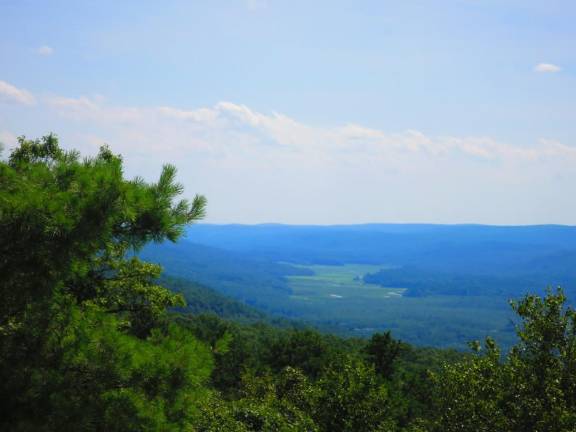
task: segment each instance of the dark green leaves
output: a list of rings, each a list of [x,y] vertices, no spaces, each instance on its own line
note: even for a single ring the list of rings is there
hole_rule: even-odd
[[[0,163],[0,404],[5,409],[0,424],[2,430],[190,430],[200,406],[210,393],[205,385],[212,368],[212,356],[208,348],[193,337],[191,332],[166,321],[167,308],[184,305],[182,297],[157,284],[162,268],[129,256],[129,252],[151,241],[177,240],[185,226],[203,216],[205,202],[204,197],[196,197],[192,203],[175,200],[184,190],[175,180],[176,168],[166,165],[158,182],[151,185],[139,179],[130,181],[123,178],[122,159],[104,146],[96,157],[81,160],[78,153],[62,151],[54,134],[32,142],[22,137],[7,162]]]

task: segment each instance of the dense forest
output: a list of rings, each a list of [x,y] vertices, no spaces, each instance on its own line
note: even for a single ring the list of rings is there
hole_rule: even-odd
[[[259,311],[224,296],[199,283],[163,275],[160,266],[143,261],[138,254],[147,244],[178,240],[188,225],[203,218],[207,200],[197,195],[191,202],[177,199],[184,192],[176,180],[176,168],[166,165],[156,183],[124,178],[121,157],[104,147],[95,157],[83,158],[75,151],[64,151],[53,134],[38,140],[19,139],[19,144],[0,164],[0,429],[8,431],[479,431],[572,431],[576,429],[576,315],[562,290],[548,290],[545,296],[526,295],[510,305],[518,318],[518,343],[505,353],[492,338],[470,343],[470,353],[411,346],[383,330],[366,339],[337,337],[291,321],[275,321]]]

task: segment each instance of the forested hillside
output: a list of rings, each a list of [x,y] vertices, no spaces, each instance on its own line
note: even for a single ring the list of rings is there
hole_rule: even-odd
[[[344,336],[368,336],[374,332],[393,329],[397,336],[413,344],[464,349],[469,339],[479,339],[488,334],[507,349],[517,341],[514,330],[514,317],[508,305],[509,300],[531,294],[544,295],[546,287],[564,287],[570,299],[576,295],[576,228],[569,226],[538,226],[508,227],[465,225],[355,225],[351,226],[215,225],[198,224],[188,229],[186,237],[176,244],[149,245],[139,254],[143,258],[161,264],[169,274],[198,281],[215,290],[276,316],[307,321],[319,327]]]
[[[154,244],[144,248],[138,255],[144,259],[164,265],[169,264],[167,269],[171,275],[195,281],[210,287],[217,287],[218,291],[248,304],[259,306],[265,308],[273,303],[278,304],[287,300],[290,290],[285,277],[292,275],[311,275],[311,271],[305,269],[261,259],[253,259],[248,254],[235,253],[186,241],[175,244]]]
[[[491,338],[471,345],[472,353],[414,347],[398,340],[392,332],[377,332],[368,339],[343,338],[297,326],[279,328],[259,322],[260,313],[193,283],[161,276],[161,268],[134,255],[151,242],[178,241],[186,226],[202,218],[207,201],[199,195],[191,201],[177,200],[182,193],[174,166],[166,165],[156,183],[124,179],[121,157],[103,147],[96,157],[82,159],[77,152],[63,150],[53,134],[36,141],[19,138],[19,145],[0,166],[0,429],[8,431],[394,431],[573,431],[576,427],[576,316],[561,290],[548,291],[545,297],[527,295],[511,305],[518,318],[518,344],[505,354]],[[229,318],[250,319],[252,323],[240,323],[217,317],[215,312]]]
[[[267,316],[262,312],[233,299],[225,296],[212,289],[195,282],[189,280],[162,275],[158,283],[174,292],[181,294],[184,297],[185,305],[179,307],[181,311],[191,314],[214,314],[222,318],[240,321],[245,321],[264,320]]]

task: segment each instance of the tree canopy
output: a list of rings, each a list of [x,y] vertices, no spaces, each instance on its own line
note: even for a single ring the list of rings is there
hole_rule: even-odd
[[[182,192],[182,186],[175,182],[176,168],[166,164],[157,183],[147,183],[141,178],[127,180],[123,178],[122,159],[103,146],[96,157],[81,159],[77,152],[62,150],[55,135],[48,135],[39,140],[19,139],[19,145],[0,166],[0,323],[0,399],[4,412],[1,420],[9,430],[135,430],[146,427],[168,430],[170,425],[184,425],[193,410],[191,395],[201,395],[194,390],[210,373],[211,357],[206,347],[165,319],[167,308],[182,304],[182,298],[157,284],[160,268],[129,255],[149,241],[177,240],[186,225],[201,218],[205,209],[206,198],[197,195],[191,202],[176,199]]]

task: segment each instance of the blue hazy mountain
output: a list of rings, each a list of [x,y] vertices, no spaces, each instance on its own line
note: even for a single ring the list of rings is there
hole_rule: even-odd
[[[196,243],[245,254],[251,257],[304,264],[389,263],[400,265],[413,265],[432,270],[455,272],[496,273],[513,273],[539,269],[553,272],[562,267],[570,273],[570,263],[575,263],[576,247],[576,227],[552,225],[528,226],[440,225],[414,224],[374,224],[335,226],[245,225],[216,225],[200,224],[189,229],[187,238]]]
[[[405,340],[419,344],[463,347],[466,341],[490,334],[505,343],[512,343],[514,325],[507,301],[532,293],[542,294],[547,286],[563,286],[570,298],[576,297],[576,227],[551,225],[510,227],[473,225],[414,225],[378,224],[338,226],[240,225],[218,225],[200,224],[190,228],[185,239],[176,244],[151,245],[142,252],[144,258],[161,263],[167,274],[194,281],[268,313],[291,318],[301,318],[342,334],[363,336],[375,331],[390,329]]]

